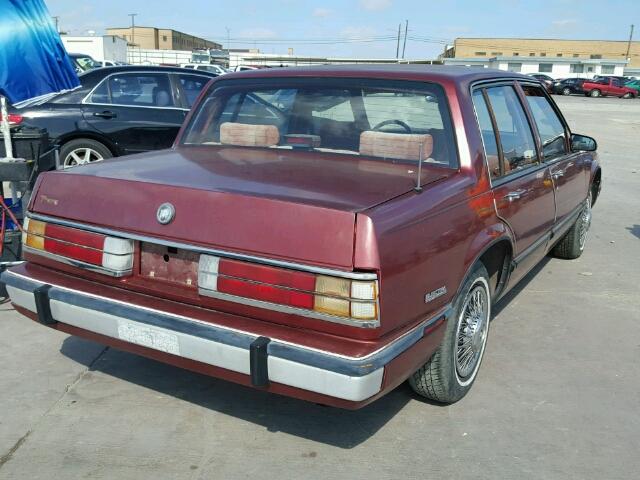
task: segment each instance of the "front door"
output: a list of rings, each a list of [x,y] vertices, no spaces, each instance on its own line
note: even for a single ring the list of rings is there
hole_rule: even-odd
[[[171,147],[187,112],[176,101],[169,77],[166,73],[144,72],[118,73],[109,76],[93,91],[83,106],[84,119],[90,126],[106,135],[119,147],[123,154],[127,154],[167,148]]]
[[[542,146],[542,159],[549,167],[555,191],[556,201],[556,224],[563,226],[566,221],[570,221],[579,208],[584,199],[589,179],[589,167],[585,159],[585,152],[574,153],[570,151],[569,130],[559,111],[553,102],[541,88],[531,85],[523,85],[523,90],[532,116],[538,131]]]
[[[540,160],[532,130],[514,84],[483,87],[474,91],[474,103],[483,137],[492,183],[497,214],[510,228],[515,238],[515,247],[514,258],[518,267],[512,274],[512,281],[516,282],[544,256],[549,235],[555,219],[555,207],[553,187],[548,168]]]

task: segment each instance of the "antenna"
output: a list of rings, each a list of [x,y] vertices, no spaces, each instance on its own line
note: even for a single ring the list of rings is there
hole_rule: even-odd
[[[419,146],[419,161],[417,174],[416,185],[417,186],[413,189],[418,193],[422,191],[421,182],[422,159],[423,153],[423,143],[421,142]]]

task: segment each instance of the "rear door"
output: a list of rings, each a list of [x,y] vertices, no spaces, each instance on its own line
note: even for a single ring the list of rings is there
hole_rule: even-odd
[[[84,120],[93,128],[105,134],[127,154],[167,148],[171,147],[188,110],[179,103],[167,73],[143,71],[139,72],[114,73],[105,78],[86,99],[83,105]]]
[[[589,169],[584,153],[570,151],[569,130],[557,107],[544,91],[537,86],[524,84],[522,86],[525,97],[541,141],[543,162],[549,166],[556,197],[556,224],[562,227],[564,223],[570,221],[579,208],[586,195],[589,176]]]
[[[483,137],[497,212],[500,218],[508,224],[515,237],[515,247],[514,258],[519,268],[512,274],[512,281],[516,282],[544,256],[548,239],[555,220],[555,205],[553,187],[548,168],[540,160],[534,135],[515,84],[508,83],[477,88],[473,93],[474,103]]]

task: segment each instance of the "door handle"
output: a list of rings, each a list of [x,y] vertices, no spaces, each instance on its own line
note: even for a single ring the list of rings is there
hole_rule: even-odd
[[[93,116],[107,119],[116,118],[117,116],[117,114],[113,112],[109,111],[104,111],[100,112],[95,112],[94,111]]]
[[[518,190],[507,193],[504,197],[506,199],[510,201],[510,202],[519,199],[525,194],[527,193],[527,190],[523,189]]]
[[[552,177],[555,179],[557,179],[564,176],[565,171],[563,170],[558,170],[554,172],[552,172]]]

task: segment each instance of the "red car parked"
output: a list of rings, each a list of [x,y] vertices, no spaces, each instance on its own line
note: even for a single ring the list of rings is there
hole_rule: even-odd
[[[587,96],[595,97],[606,96],[615,96],[623,98],[635,98],[638,93],[635,89],[625,86],[623,82],[617,78],[611,77],[600,77],[593,80],[586,80],[583,84],[582,88]]]
[[[24,240],[25,263],[1,275],[16,310],[46,326],[189,369],[269,391],[344,408],[360,408],[407,380],[419,394],[440,402],[455,402],[465,395],[476,378],[486,345],[492,306],[549,252],[566,259],[581,255],[602,176],[593,139],[571,133],[558,108],[537,80],[513,73],[460,68],[393,65],[275,69],[225,75],[211,82],[190,114],[172,149],[42,174],[32,196]]]

